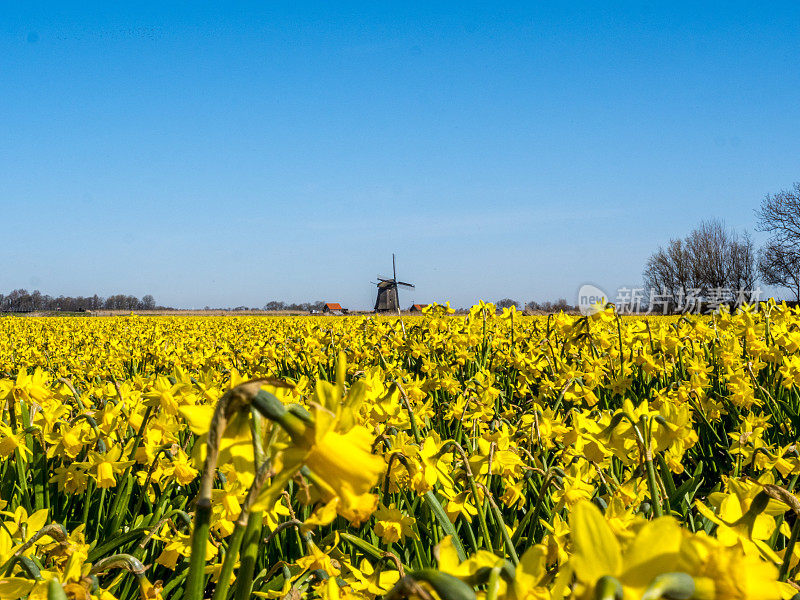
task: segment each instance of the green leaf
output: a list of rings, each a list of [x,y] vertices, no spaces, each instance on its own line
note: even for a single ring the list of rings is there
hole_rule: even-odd
[[[472,588],[462,581],[451,575],[432,569],[421,570],[410,574],[410,577],[418,581],[424,581],[432,586],[438,595],[444,600],[476,600],[476,595]]]
[[[444,510],[441,504],[432,491],[428,491],[424,496],[424,500],[436,518],[446,535],[451,536],[454,546],[459,558],[462,562],[466,560],[467,556],[463,546],[457,534],[453,525]]]

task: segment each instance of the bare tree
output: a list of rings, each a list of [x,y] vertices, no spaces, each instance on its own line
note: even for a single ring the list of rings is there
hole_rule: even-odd
[[[96,294],[90,297],[79,296],[75,297],[61,295],[54,297],[36,290],[31,293],[24,289],[12,290],[8,295],[0,294],[0,311],[25,311],[40,310],[74,312],[88,309],[94,310],[103,308],[137,310],[156,308],[156,302],[152,295],[146,295],[140,300],[134,296],[120,294],[104,298]]]
[[[703,222],[683,239],[672,239],[665,248],[661,247],[648,259],[643,275],[645,285],[651,293],[662,297],[664,306],[670,310],[692,308],[691,306],[681,306],[686,298],[693,296],[698,299],[704,299],[713,305],[720,302],[751,301],[750,294],[756,282],[755,252],[752,241],[747,233],[741,235],[727,228],[721,220],[714,219]]]
[[[687,289],[696,287],[695,282],[695,273],[692,267],[692,257],[686,241],[678,239],[671,239],[666,248],[659,248],[647,261],[644,273],[644,278],[646,287],[658,294],[666,295],[670,298],[677,299],[685,295]]]
[[[758,269],[765,284],[791,289],[796,301],[800,301],[800,252],[785,246],[780,241],[771,241],[759,252]]]
[[[749,234],[745,232],[740,239],[735,233],[730,245],[727,268],[727,279],[732,290],[748,293],[746,297],[739,298],[749,302],[753,301],[753,292],[756,285],[757,277],[756,254],[752,240]]]
[[[796,300],[800,301],[800,183],[796,182],[790,190],[783,190],[773,195],[767,195],[762,201],[760,208],[756,212],[759,230],[772,234],[766,245],[759,254],[758,269],[765,283],[790,289],[795,296]]]
[[[505,298],[495,302],[495,306],[500,309],[513,307],[519,307],[520,303],[513,299],[509,298]]]
[[[708,220],[703,222],[687,236],[686,242],[691,260],[694,281],[701,287],[709,289],[715,289],[725,287],[727,282],[729,261],[733,250],[731,236],[720,220]]]
[[[548,301],[540,302],[534,301],[526,302],[525,309],[533,311],[541,311],[551,313],[562,311],[578,311],[577,307],[569,305],[565,298],[559,298],[556,302]]]
[[[759,230],[771,233],[771,242],[778,242],[782,247],[800,251],[800,182],[795,182],[791,190],[784,190],[772,195],[768,195],[763,199],[760,207],[756,212]]]

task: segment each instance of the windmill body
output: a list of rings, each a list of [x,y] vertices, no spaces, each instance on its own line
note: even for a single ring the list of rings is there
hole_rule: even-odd
[[[378,291],[374,310],[377,312],[399,312],[400,308],[398,288],[400,286],[413,289],[414,285],[406,282],[398,281],[396,273],[395,257],[393,253],[393,278],[388,278],[379,276],[377,284]]]

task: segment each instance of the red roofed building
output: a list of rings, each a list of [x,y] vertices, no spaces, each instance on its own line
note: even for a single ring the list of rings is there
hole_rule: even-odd
[[[342,308],[342,306],[338,303],[326,303],[323,309],[323,313],[338,315],[346,313],[347,309]]]
[[[418,312],[423,312],[421,311],[429,305],[427,304],[415,304],[410,307],[409,311],[413,313]]]

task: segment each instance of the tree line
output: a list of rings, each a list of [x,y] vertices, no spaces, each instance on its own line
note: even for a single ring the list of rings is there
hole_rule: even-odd
[[[757,251],[748,233],[739,233],[729,228],[719,219],[704,221],[683,238],[672,239],[648,258],[643,273],[644,284],[649,298],[664,298],[669,312],[689,309],[689,299],[712,306],[723,303],[734,304],[757,301],[760,290],[757,286],[759,279],[765,284],[789,291],[794,301],[800,301],[800,183],[795,183],[791,189],[767,195],[756,210],[757,230],[768,233],[769,237],[764,247]]]
[[[496,308],[501,309],[515,307],[518,309],[523,308],[526,310],[553,313],[562,311],[567,312],[573,312],[578,310],[578,308],[569,304],[566,299],[561,298],[556,301],[530,301],[524,304],[524,308],[521,302],[510,298],[504,298],[494,302]]]
[[[117,294],[105,298],[95,294],[91,296],[62,296],[54,297],[36,290],[29,292],[25,289],[16,289],[6,294],[0,293],[0,312],[60,311],[71,312],[91,311],[104,309],[111,310],[153,310],[166,308],[157,305],[153,296],[149,294],[144,295],[141,299],[131,295]]]
[[[307,302],[297,303],[289,303],[273,300],[268,302],[264,305],[263,310],[270,311],[298,311],[302,312],[321,311],[325,305],[324,301]]]
[[[800,302],[800,183],[796,183],[790,189],[767,195],[755,211],[757,221],[756,230],[770,234],[765,245],[757,250],[748,232],[740,233],[727,227],[721,219],[711,219],[702,222],[684,237],[671,239],[648,257],[643,272],[643,288],[627,289],[624,300],[620,289],[617,298],[610,298],[622,312],[654,311],[667,313],[678,312],[707,312],[723,304],[734,306],[764,300],[758,281],[789,293],[788,301]],[[527,302],[525,309],[549,312],[578,310],[563,299],[553,302]],[[498,308],[521,307],[521,303],[511,298],[504,298],[494,303]]]
[[[755,300],[757,273],[755,248],[748,233],[740,234],[727,228],[722,221],[715,219],[702,222],[684,238],[672,239],[648,258],[643,275],[645,288],[649,293],[648,299],[652,302],[656,301],[669,311],[684,310],[692,303],[704,302],[711,304],[751,302]]]

